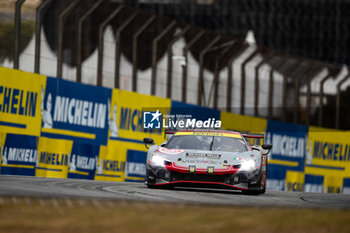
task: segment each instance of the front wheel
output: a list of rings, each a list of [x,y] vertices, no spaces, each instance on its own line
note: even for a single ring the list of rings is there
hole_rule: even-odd
[[[147,188],[151,189],[155,189],[156,187],[156,185],[146,184],[147,186]]]
[[[148,175],[146,179],[146,184],[147,188],[153,189],[157,187],[158,186],[154,185],[154,181],[155,180],[151,179]]]
[[[262,190],[242,190],[242,193],[246,195],[259,195],[261,191]]]
[[[263,186],[265,187],[261,190],[259,190],[259,194],[264,194],[266,191],[266,186]]]

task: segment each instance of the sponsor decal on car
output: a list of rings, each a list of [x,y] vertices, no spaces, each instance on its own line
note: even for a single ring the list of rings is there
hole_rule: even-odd
[[[174,155],[180,154],[184,152],[184,150],[180,149],[168,149],[164,147],[160,147],[157,151],[165,154]]]
[[[209,159],[219,159],[221,158],[221,154],[211,153],[200,153],[192,152],[190,153],[186,153],[186,157],[188,158],[192,158]]]

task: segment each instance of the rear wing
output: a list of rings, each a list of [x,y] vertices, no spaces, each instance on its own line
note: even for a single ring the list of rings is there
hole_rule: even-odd
[[[166,139],[170,139],[170,137],[174,135],[176,132],[177,131],[165,131],[164,134],[164,138]]]
[[[250,138],[260,139],[264,139],[264,134],[251,134],[243,133],[242,136],[247,139]]]
[[[255,145],[262,146],[262,145],[264,142],[264,134],[254,134],[242,133],[241,135],[243,136],[250,145]]]

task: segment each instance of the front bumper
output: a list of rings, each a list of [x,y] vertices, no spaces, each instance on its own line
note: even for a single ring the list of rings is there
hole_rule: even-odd
[[[193,173],[188,172],[188,170],[182,169],[176,169],[172,166],[158,167],[147,164],[146,170],[147,172],[147,184],[150,185],[160,186],[164,185],[183,186],[199,187],[218,188],[231,189],[248,190],[254,190],[258,189],[259,185],[259,181],[261,177],[260,168],[253,171],[239,171],[239,169],[227,169],[227,172],[223,171],[215,172],[215,170],[213,174],[208,174],[202,171]]]

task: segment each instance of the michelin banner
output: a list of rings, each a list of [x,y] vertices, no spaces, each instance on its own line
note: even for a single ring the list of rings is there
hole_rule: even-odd
[[[46,83],[46,77],[41,75],[29,73],[11,69],[0,67],[0,75],[1,79],[0,86],[0,132],[4,132],[17,134],[37,136],[40,136],[41,116],[40,112],[41,96],[41,92],[45,89]]]
[[[38,144],[38,159],[36,165],[35,175],[40,177],[68,178],[68,166],[70,162],[70,155],[72,154],[72,150],[73,142],[68,140],[40,137]]]
[[[35,176],[35,167],[38,160],[38,153],[37,149],[38,137],[36,136],[23,135],[13,134],[8,133],[6,136],[6,139],[1,149],[1,174],[12,175],[16,175]]]
[[[42,121],[41,136],[52,138],[71,140],[81,143],[88,143],[98,145],[107,145],[108,127],[109,103],[111,99],[112,90],[106,88],[86,85],[54,78],[47,77],[47,83],[44,95],[42,92],[42,100],[41,107]]]
[[[288,185],[285,183],[287,176],[287,172],[294,171],[288,176],[292,176],[296,172],[303,172],[306,154],[306,144],[308,132],[308,127],[303,125],[298,125],[276,121],[269,120],[267,126],[265,138],[265,142],[274,145],[269,155],[268,165],[267,182],[267,188],[271,190],[285,190]]]
[[[96,171],[95,180],[127,181],[144,181],[145,175],[147,150],[143,142],[143,138],[150,137],[158,144],[164,141],[164,135],[161,130],[144,129],[143,120],[144,110],[150,111],[169,110],[172,102],[168,99],[120,90],[114,88],[111,102],[109,105],[111,110],[109,111],[108,120],[109,127],[108,138],[108,146],[101,146],[99,161],[98,163],[101,169]]]
[[[305,180],[305,191],[315,191],[333,193],[348,192],[349,188],[348,181],[350,177],[350,132],[338,131],[321,129],[323,128],[310,127],[308,136],[307,155],[305,171],[305,174],[309,176],[317,176],[323,182],[315,182],[309,183]]]

